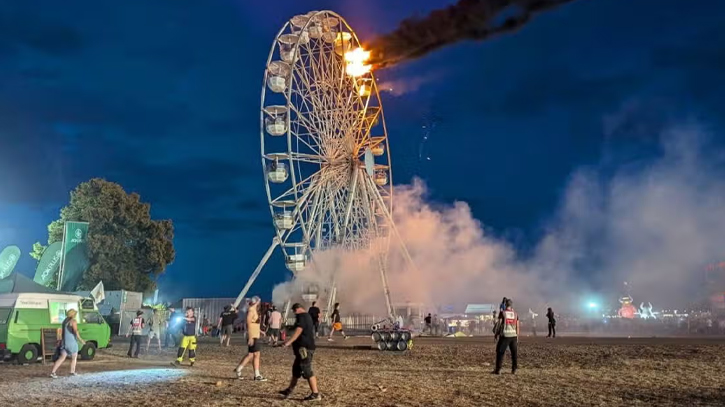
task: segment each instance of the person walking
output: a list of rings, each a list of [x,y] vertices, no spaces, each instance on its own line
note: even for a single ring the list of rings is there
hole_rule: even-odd
[[[315,341],[315,329],[313,321],[309,313],[305,312],[304,308],[300,303],[296,303],[291,307],[296,317],[295,326],[295,330],[292,336],[284,343],[284,347],[292,347],[295,358],[293,363],[292,372],[292,377],[289,385],[286,389],[279,392],[286,400],[293,392],[297,384],[300,377],[307,380],[312,393],[303,399],[305,401],[318,401],[322,400],[317,384],[317,380],[312,368],[313,356],[316,348]]]
[[[277,310],[275,306],[272,306],[270,315],[269,320],[269,329],[268,327],[269,342],[272,346],[276,346],[277,342],[279,339],[280,332],[282,325],[282,314]]]
[[[430,312],[424,319],[425,325],[424,332],[426,331],[431,335],[433,334],[432,327],[432,316]]]
[[[234,370],[238,379],[242,379],[242,369],[251,361],[253,361],[254,375],[253,380],[262,382],[268,380],[260,374],[261,352],[261,345],[260,341],[261,331],[261,324],[260,308],[261,302],[260,298],[255,296],[250,302],[247,314],[248,353],[240,362]]]
[[[348,337],[345,333],[341,321],[341,317],[339,309],[340,304],[335,302],[334,306],[334,310],[331,316],[332,326],[328,340],[329,342],[334,342],[333,335],[335,331],[340,331],[344,339],[348,339]]]
[[[125,337],[130,337],[130,342],[129,349],[127,354],[129,358],[138,358],[139,353],[142,342],[142,338],[143,330],[145,326],[145,321],[142,317],[144,311],[138,310],[136,313],[136,317],[131,320],[130,325],[130,330]],[[135,353],[134,350],[134,345],[135,347]]]
[[[512,362],[512,374],[516,373],[518,366],[518,357],[517,353],[519,332],[520,328],[518,314],[512,309],[512,299],[506,299],[505,308],[501,313],[499,323],[501,327],[500,334],[496,349],[496,365],[493,374],[500,374],[504,355],[508,347],[510,349]]]
[[[177,352],[177,359],[172,364],[176,366],[180,366],[183,360],[185,352],[188,350],[188,357],[190,362],[190,366],[193,367],[196,360],[197,336],[196,338],[197,330],[197,320],[192,307],[187,307],[184,318],[184,323],[182,329],[182,334],[183,336]]]
[[[308,313],[310,316],[313,322],[315,334],[315,337],[317,337],[319,332],[319,327],[320,323],[319,319],[320,315],[320,309],[316,306],[316,302],[313,301],[311,306],[309,309]]]
[[[556,338],[556,322],[555,315],[551,307],[550,306],[547,310],[547,314],[546,315],[548,319],[548,333],[547,338],[550,337]]]
[[[146,352],[148,353],[150,347],[150,343],[153,338],[156,338],[158,346],[159,351],[161,351],[161,340],[163,329],[165,322],[161,318],[159,314],[157,309],[153,309],[151,318],[149,321],[149,330],[147,342],[147,348]]]
[[[79,343],[85,345],[85,341],[80,336],[75,318],[77,314],[76,310],[71,309],[66,312],[66,317],[61,326],[61,348],[59,358],[54,362],[50,376],[52,378],[58,378],[56,373],[59,368],[67,357],[71,357],[70,376],[76,376],[76,370],[77,358],[79,350]]]
[[[220,344],[227,347],[230,345],[231,337],[234,330],[234,326],[233,325],[238,316],[237,309],[232,305],[225,306],[224,310],[221,314],[219,318],[218,325],[221,333],[220,336]]]

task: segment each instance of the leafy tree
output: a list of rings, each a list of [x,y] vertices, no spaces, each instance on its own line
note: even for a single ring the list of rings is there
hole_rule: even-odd
[[[43,253],[47,248],[47,246],[43,245],[39,242],[35,242],[33,245],[32,250],[29,254],[31,254],[29,255],[35,259],[35,260],[40,261],[41,258]]]
[[[107,290],[123,289],[132,291],[149,292],[155,289],[156,279],[174,259],[175,255],[173,244],[173,225],[171,220],[152,220],[150,216],[150,205],[140,201],[140,196],[135,193],[127,194],[119,184],[96,178],[80,184],[72,193],[69,205],[61,209],[59,219],[52,222],[48,227],[49,236],[48,244],[62,240],[64,221],[89,221],[88,243],[90,266],[85,273],[78,289],[90,290],[102,279]]]

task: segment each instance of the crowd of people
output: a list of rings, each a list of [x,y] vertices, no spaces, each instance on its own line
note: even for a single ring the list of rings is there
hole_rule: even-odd
[[[319,334],[320,324],[320,310],[314,302],[308,311],[302,304],[296,303],[290,307],[295,316],[294,330],[288,338],[284,333],[282,313],[273,306],[266,310],[262,310],[260,297],[253,297],[247,304],[244,322],[248,351],[233,370],[237,379],[243,379],[245,368],[251,363],[253,371],[252,381],[262,382],[267,380],[261,373],[263,336],[267,336],[267,344],[273,346],[283,346],[291,349],[294,356],[291,381],[287,387],[278,393],[285,398],[289,397],[293,392],[300,378],[307,380],[311,393],[303,400],[308,401],[321,400],[312,362],[316,348],[315,341]],[[234,304],[226,305],[215,326],[211,327],[205,315],[200,329],[194,309],[187,306],[183,315],[179,315],[174,308],[169,308],[168,318],[164,319],[155,308],[148,319],[144,318],[144,312],[139,310],[130,322],[128,331],[129,347],[127,354],[129,358],[138,358],[146,335],[147,353],[154,338],[160,351],[162,347],[162,336],[164,340],[163,347],[177,347],[177,353],[172,365],[180,366],[186,357],[193,368],[196,361],[197,341],[198,336],[211,335],[218,335],[221,346],[228,347],[235,329],[234,325],[240,314]],[[67,357],[71,359],[71,375],[75,376],[76,362],[80,344],[84,344],[77,327],[75,317],[76,310],[69,310],[62,324],[60,342],[50,376],[57,379],[56,372]],[[340,307],[338,302],[330,316],[331,331],[328,340],[333,341],[333,334],[338,331],[347,339],[341,322]]]

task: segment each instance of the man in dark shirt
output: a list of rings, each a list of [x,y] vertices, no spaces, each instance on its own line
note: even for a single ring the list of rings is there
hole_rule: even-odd
[[[183,360],[184,355],[187,349],[190,365],[192,368],[195,362],[197,342],[196,333],[197,335],[196,329],[197,321],[192,307],[187,307],[183,322],[182,333],[183,336],[177,352],[177,359],[171,364],[179,366]]]
[[[220,336],[220,345],[228,347],[230,343],[232,332],[233,334],[233,325],[238,316],[236,309],[231,305],[227,305],[224,309],[219,318],[218,325],[221,333]]]
[[[556,324],[555,315],[551,307],[550,309],[550,306],[547,310],[547,314],[546,314],[548,321],[548,336],[546,337],[556,337]]]
[[[333,335],[335,331],[340,331],[346,341],[348,338],[343,329],[343,326],[341,322],[341,317],[339,307],[340,309],[340,303],[335,303],[333,312],[331,316],[332,325],[328,341],[333,342]]]
[[[303,401],[318,401],[322,399],[318,390],[316,378],[312,370],[312,361],[314,352],[316,348],[315,343],[315,337],[314,324],[310,314],[306,313],[302,305],[296,302],[291,308],[296,315],[295,330],[292,336],[285,342],[284,347],[292,346],[295,357],[294,363],[292,369],[292,378],[288,388],[279,392],[284,398],[288,398],[292,393],[300,377],[304,378],[308,381],[311,392]]]
[[[424,318],[425,326],[425,330],[427,330],[432,336],[432,316],[430,313]]]
[[[313,321],[315,337],[317,337],[319,329],[319,323],[320,309],[316,306],[316,302],[313,302],[311,307],[309,309],[308,313]]]

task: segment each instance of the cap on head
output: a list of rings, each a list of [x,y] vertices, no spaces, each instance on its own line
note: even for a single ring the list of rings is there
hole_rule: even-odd
[[[250,304],[257,304],[261,301],[260,297],[256,296],[255,296],[250,299]]]

